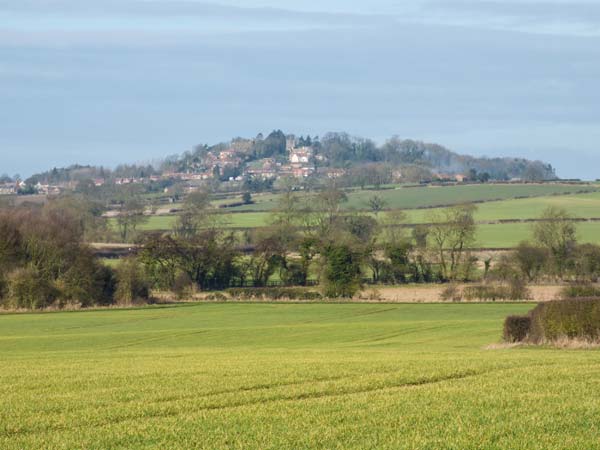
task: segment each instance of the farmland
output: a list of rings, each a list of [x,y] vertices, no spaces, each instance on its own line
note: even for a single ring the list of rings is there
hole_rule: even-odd
[[[11,315],[0,315],[0,447],[4,449],[48,448],[379,448],[595,448],[598,434],[600,353],[596,351],[563,351],[540,348],[485,350],[483,346],[499,341],[503,317],[531,309],[531,304],[190,304],[139,309]]]
[[[476,238],[476,247],[489,248],[510,248],[515,246],[525,240],[531,240],[532,236],[532,226],[528,223],[507,223],[505,224],[486,224],[478,226]],[[577,224],[577,236],[580,243],[589,243],[600,244],[600,222],[584,222]]]
[[[348,193],[348,200],[343,206],[348,209],[368,209],[368,201],[375,193],[382,198],[389,209],[404,209],[427,208],[472,202],[482,202],[496,200],[504,200],[522,197],[534,197],[575,193],[585,190],[595,190],[594,186],[580,185],[552,184],[491,184],[485,185],[430,186],[426,187],[399,187],[377,191],[371,190],[353,190]],[[255,204],[241,206],[229,209],[233,211],[268,211],[276,209],[278,204],[278,196],[271,194],[254,195]]]
[[[583,219],[600,218],[600,194],[593,185],[584,188],[593,192],[579,193],[584,187],[567,185],[493,185],[489,186],[472,185],[422,188],[402,188],[377,191],[354,191],[349,193],[349,201],[342,206],[347,209],[368,210],[367,199],[376,194],[386,199],[386,208],[391,210],[398,209],[399,205],[405,205],[406,224],[427,223],[431,214],[439,208],[425,208],[428,206],[467,199],[478,202],[474,220],[481,222],[479,226],[476,245],[485,248],[509,248],[531,237],[531,225],[527,223],[492,223],[503,220],[513,220],[518,221],[536,219],[549,205],[563,208],[575,217]],[[257,195],[257,205],[246,205],[259,211],[243,210],[247,207],[233,208],[220,212],[220,225],[227,228],[254,228],[268,226],[273,221],[273,210],[277,204],[277,195],[271,194]],[[151,216],[148,221],[140,226],[140,231],[170,230],[176,222],[176,215]],[[578,225],[580,242],[600,243],[600,222],[585,222]],[[491,201],[488,199],[519,196],[532,195],[528,198],[511,198]],[[115,219],[111,219],[111,226],[116,229]],[[383,212],[380,217],[384,217],[390,212]]]

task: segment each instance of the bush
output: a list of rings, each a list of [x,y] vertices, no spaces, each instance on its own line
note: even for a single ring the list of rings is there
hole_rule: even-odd
[[[600,337],[600,299],[571,299],[548,302],[540,304],[530,312],[531,324],[530,340],[537,343],[557,340],[563,338],[573,339],[596,340]]]
[[[212,293],[206,296],[205,299],[209,301],[219,301],[224,302],[222,301],[227,301],[227,296],[222,293],[218,292],[214,292],[216,293]]]
[[[231,288],[226,291],[232,298],[244,300],[259,299],[280,300],[284,299],[293,300],[317,300],[322,299],[322,295],[320,293],[302,288]]]
[[[324,252],[323,283],[323,288],[324,296],[332,298],[339,298],[337,297],[349,298],[353,297],[355,293],[359,291],[361,287],[361,271],[360,267],[361,263],[359,254],[347,245],[335,245],[331,244]]]
[[[115,299],[122,304],[128,304],[140,301],[147,301],[149,298],[149,283],[145,276],[143,268],[135,258],[129,258],[123,260],[116,271],[117,275],[117,283],[115,295]]]
[[[191,296],[193,289],[193,283],[189,276],[185,273],[181,273],[176,276],[172,285],[171,289],[178,299],[182,299],[186,297]]]
[[[19,308],[38,309],[44,308],[53,304],[56,300],[58,296],[58,292],[54,285],[41,275],[40,272],[33,268],[22,268],[15,271],[9,275],[8,284],[8,295],[10,303],[15,307]]]
[[[60,290],[60,298],[61,304],[66,303],[78,304],[85,308],[94,305],[108,305],[114,302],[114,294],[116,286],[115,274],[111,268],[101,264],[90,255],[83,257],[79,257],[56,283]]]
[[[529,298],[530,294],[524,282],[514,278],[508,285],[477,285],[469,286],[464,289],[463,295],[465,299],[471,301],[478,300],[485,301],[508,300],[524,300]]]
[[[457,302],[462,300],[462,293],[459,287],[455,284],[448,284],[444,289],[441,294],[441,300],[446,301],[450,301]]]
[[[509,296],[509,300],[526,300],[531,299],[531,293],[527,287],[527,283],[522,278],[516,277],[510,279],[508,283]]]
[[[564,299],[591,298],[600,298],[600,287],[592,284],[573,284],[563,288],[560,293],[560,297]]]
[[[473,301],[477,300],[486,301],[507,300],[510,296],[509,290],[507,287],[498,285],[475,285],[473,286],[469,286],[464,289],[464,298],[469,301]]]
[[[8,283],[3,273],[0,272],[0,305],[2,305],[8,294]]]
[[[530,333],[531,325],[531,317],[527,316],[521,316],[513,315],[509,316],[505,319],[504,326],[503,337],[505,342],[515,343],[524,341]]]

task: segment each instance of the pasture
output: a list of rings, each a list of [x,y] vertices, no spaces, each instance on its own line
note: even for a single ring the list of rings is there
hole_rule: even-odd
[[[511,248],[516,246],[521,242],[525,240],[531,241],[533,237],[531,223],[506,223],[502,224],[488,224],[478,225],[476,235],[476,241],[475,246],[482,248]],[[577,224],[577,234],[578,242],[600,244],[600,222],[582,222]]]
[[[482,202],[496,200],[504,200],[522,197],[533,197],[570,194],[576,193],[583,190],[596,191],[597,187],[589,185],[543,184],[483,184],[481,185],[465,185],[410,187],[398,187],[394,189],[377,190],[354,190],[347,193],[348,200],[343,206],[347,209],[369,209],[368,202],[371,197],[378,194],[386,203],[386,207],[392,209],[404,209],[427,208],[471,202]],[[229,209],[231,211],[271,211],[278,207],[278,195],[270,194],[261,194],[253,197],[255,204],[241,206]],[[301,198],[307,195],[300,193]]]
[[[476,448],[495,449],[518,448],[600,448],[597,393],[600,388],[600,353],[596,351],[567,351],[542,348],[484,349],[486,345],[499,341],[504,316],[529,311],[531,304],[190,304],[121,310],[0,315],[0,449],[115,448],[238,448],[243,449],[364,448]]]

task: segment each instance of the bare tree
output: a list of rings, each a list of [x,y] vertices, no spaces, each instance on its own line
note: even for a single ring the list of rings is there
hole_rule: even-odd
[[[188,195],[183,204],[183,210],[180,214],[175,225],[174,230],[177,235],[183,237],[191,237],[197,234],[202,228],[209,228],[215,225],[214,218],[216,217],[211,209],[209,193],[205,191],[197,191]]]
[[[137,230],[138,226],[148,221],[148,217],[144,215],[145,210],[145,206],[137,197],[132,197],[125,200],[121,205],[117,219],[117,223],[119,230],[121,239],[126,242],[134,236]]]
[[[539,221],[533,226],[533,233],[535,241],[542,247],[548,250],[551,256],[556,275],[562,278],[566,269],[569,257],[571,256],[577,244],[576,227],[572,216],[564,209],[551,206],[546,209],[542,214]]]
[[[469,204],[456,206],[429,215],[429,220],[432,224],[429,229],[429,240],[437,254],[442,278],[448,280],[456,280],[472,261],[467,251],[475,241],[476,226],[474,218],[475,206]]]
[[[368,204],[372,212],[375,214],[375,215],[377,219],[379,213],[387,206],[387,202],[381,197],[378,195],[374,195],[368,200]]]

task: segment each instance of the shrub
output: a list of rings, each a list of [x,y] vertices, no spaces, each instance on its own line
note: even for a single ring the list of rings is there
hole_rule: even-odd
[[[600,287],[592,284],[573,284],[563,288],[560,293],[561,298],[566,299],[589,298],[593,298],[597,297],[600,298]]]
[[[504,286],[496,285],[472,285],[474,286],[469,286],[464,289],[464,298],[469,301],[480,300],[484,301],[488,301],[505,300],[509,298],[509,289]]]
[[[13,306],[19,308],[39,309],[47,307],[51,305],[56,301],[58,294],[57,290],[52,283],[40,274],[40,272],[33,268],[22,268],[15,271],[9,275],[8,283],[9,299]]]
[[[448,284],[444,289],[441,294],[441,299],[444,301],[450,301],[457,302],[462,300],[462,292],[456,284]]]
[[[209,301],[225,301],[227,300],[227,296],[222,293],[218,292],[214,292],[216,293],[212,293],[206,296],[205,299]]]
[[[467,286],[464,290],[463,295],[465,299],[470,301],[479,300],[485,301],[508,300],[524,300],[529,298],[530,294],[524,282],[519,279],[512,279],[508,285],[494,285],[492,284]]]
[[[531,298],[531,293],[527,287],[527,284],[524,279],[517,277],[509,279],[508,284],[509,296],[508,300],[527,300]]]
[[[305,285],[306,283],[307,274],[305,269],[302,264],[295,262],[289,262],[284,270],[282,270],[281,277],[282,281],[288,286],[298,286]]]
[[[360,255],[346,244],[336,245],[332,244],[324,251],[323,285],[324,296],[334,298],[340,297],[351,298],[361,287],[361,282]]]
[[[600,336],[600,299],[569,299],[544,303],[540,304],[530,312],[531,324],[530,341],[537,342],[553,341],[564,338],[574,339],[597,340]]]
[[[1,271],[0,273],[0,305],[2,305],[8,293],[8,284],[6,279],[3,273]]]
[[[114,272],[111,268],[101,264],[90,255],[81,255],[58,280],[57,285],[60,289],[60,298],[61,304],[66,302],[79,304],[84,307],[95,305],[108,305],[113,303],[116,284]]]
[[[232,288],[227,290],[232,298],[245,300],[258,299],[281,300],[281,299],[298,300],[317,300],[322,299],[322,295],[317,292],[308,290],[304,288]]]
[[[141,300],[146,302],[149,298],[149,283],[145,276],[143,268],[135,258],[129,258],[123,260],[116,271],[117,275],[117,283],[115,295],[117,302],[124,304],[129,304]]]
[[[524,341],[530,333],[531,325],[531,317],[527,316],[522,316],[512,315],[505,318],[503,335],[504,341],[512,343]]]
[[[178,299],[182,299],[186,297],[191,295],[193,290],[193,283],[189,276],[185,273],[181,273],[175,277],[173,284],[171,289]]]

